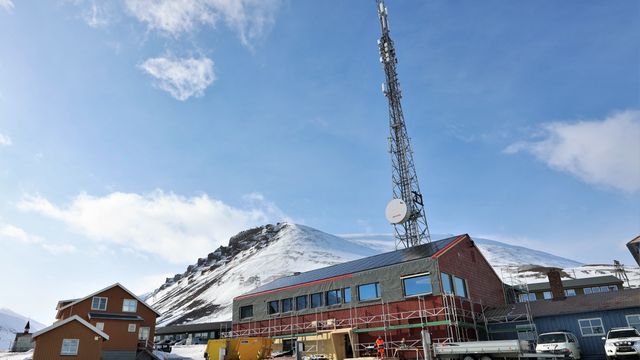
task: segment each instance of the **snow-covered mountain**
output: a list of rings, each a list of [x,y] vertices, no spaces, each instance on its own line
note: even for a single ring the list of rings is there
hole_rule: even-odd
[[[160,325],[230,320],[232,299],[237,296],[263,284],[284,276],[290,276],[297,272],[302,272],[376,254],[376,250],[305,226],[283,223],[263,226],[242,232],[230,239],[229,246],[222,246],[204,258],[198,259],[197,263],[188,267],[186,272],[167,279],[163,285],[147,297],[146,301],[164,315],[157,321]]]
[[[370,234],[334,236],[306,226],[287,223],[267,225],[244,231],[231,238],[228,246],[222,246],[187,268],[185,272],[166,279],[165,284],[146,296],[146,301],[163,314],[158,320],[159,325],[221,321],[231,320],[231,307],[233,298],[278,278],[363,257],[394,250],[395,245],[392,236],[387,234],[375,235]],[[532,264],[565,268],[568,276],[584,277],[610,274],[613,269],[603,265],[596,267],[585,266],[579,262],[540,251],[487,239],[474,238],[477,245],[499,275],[508,283],[513,282],[514,277],[526,282],[544,281],[544,275],[531,273],[513,274],[513,266]],[[630,278],[636,278],[640,285],[640,269],[631,267]],[[441,239],[452,235],[434,235],[433,240]]]
[[[12,310],[5,308],[0,308],[0,351],[8,349],[15,338],[15,333],[23,331],[27,321],[30,321],[31,331],[32,332],[39,330],[45,327],[45,325],[14,312]]]

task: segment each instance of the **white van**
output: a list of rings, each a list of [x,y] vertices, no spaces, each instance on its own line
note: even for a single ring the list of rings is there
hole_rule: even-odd
[[[581,354],[580,347],[576,336],[570,332],[564,332],[551,332],[542,334],[538,336],[538,340],[536,348],[536,352],[541,353],[562,354],[571,359],[581,359]]]

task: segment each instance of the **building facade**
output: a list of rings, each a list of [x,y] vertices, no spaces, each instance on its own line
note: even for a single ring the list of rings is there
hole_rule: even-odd
[[[36,346],[33,355],[33,360],[51,360],[74,359],[82,360],[95,359],[101,359],[103,342],[109,340],[109,336],[77,315],[73,315],[50,326],[35,333],[33,337],[36,342]]]
[[[11,347],[11,352],[25,352],[31,350],[34,346],[32,336],[30,332],[30,322],[28,321],[22,333],[16,333],[14,341]]]
[[[570,297],[580,295],[589,295],[604,292],[609,292],[618,291],[623,289],[623,281],[615,276],[608,275],[603,276],[584,278],[566,280],[562,280],[562,284],[565,296]],[[550,282],[541,282],[539,283],[532,283],[527,285],[528,289],[528,294],[520,294],[519,299],[520,302],[527,301],[552,300],[553,298]]]
[[[205,343],[211,339],[220,339],[222,333],[230,331],[232,328],[231,321],[224,322],[218,322],[178,325],[171,325],[157,328],[156,331],[154,340],[155,342],[183,340],[190,344],[198,344]]]
[[[102,360],[116,359],[120,360],[129,359],[135,359],[142,351],[147,353],[152,349],[155,332],[155,322],[159,313],[149,306],[130,291],[120,284],[117,283],[80,299],[66,300],[58,302],[56,318],[58,322],[77,317],[86,322],[91,326],[108,335],[109,340],[100,345]],[[36,348],[41,346],[36,338]],[[33,360],[39,360],[35,356]]]
[[[384,337],[390,345],[403,339],[411,344],[419,341],[423,330],[428,330],[434,341],[456,340],[473,340],[483,338],[481,328],[476,322],[483,306],[505,304],[502,282],[467,234],[409,248],[352,261],[279,279],[234,299],[233,306],[233,336],[267,336],[289,340],[305,338],[319,341],[319,337],[330,342],[336,359],[367,354],[364,350],[379,337]]]

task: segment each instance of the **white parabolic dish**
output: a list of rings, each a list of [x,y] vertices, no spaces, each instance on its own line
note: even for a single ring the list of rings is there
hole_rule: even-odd
[[[385,210],[385,214],[388,221],[393,224],[399,224],[404,223],[408,219],[409,215],[408,208],[406,204],[403,200],[399,199],[392,199],[388,204]]]

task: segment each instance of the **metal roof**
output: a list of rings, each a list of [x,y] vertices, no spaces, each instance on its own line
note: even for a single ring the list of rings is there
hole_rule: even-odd
[[[567,280],[563,280],[562,283],[563,287],[568,289],[572,288],[576,288],[588,286],[604,285],[615,284],[621,284],[624,282],[611,274],[606,276],[602,276],[583,278]],[[543,282],[539,283],[528,284],[528,288],[530,292],[533,291],[549,290],[550,286],[549,282]]]
[[[229,330],[232,328],[232,324],[231,320],[226,322],[216,322],[193,324],[175,325],[160,327],[156,329],[156,335],[177,334],[189,333],[198,332],[207,332],[219,330]]]
[[[408,248],[380,254],[351,261],[313,270],[296,275],[281,278],[259,287],[243,295],[244,296],[307,283],[336,277],[392,265],[423,258],[429,258],[462,236],[452,237]]]
[[[550,300],[541,300],[530,302],[531,312],[534,318],[539,317],[584,313],[596,311],[615,310],[629,308],[640,308],[640,289],[626,289],[624,290],[573,296],[565,299],[556,301]],[[489,318],[506,317],[513,317],[526,314],[526,303],[518,303],[504,306],[498,307],[485,311],[485,317]]]

